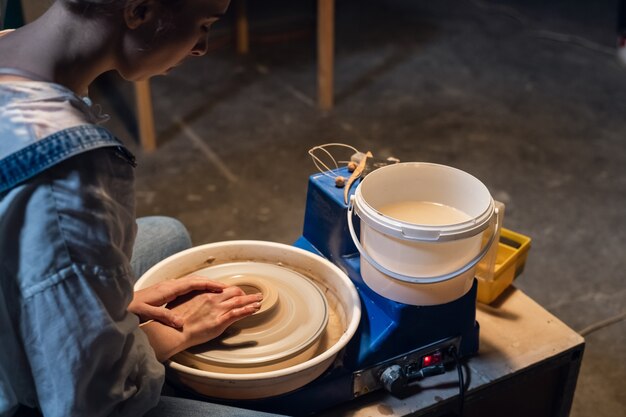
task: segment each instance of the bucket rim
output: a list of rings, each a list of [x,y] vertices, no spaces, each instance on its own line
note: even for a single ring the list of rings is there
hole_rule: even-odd
[[[479,184],[486,191],[489,196],[488,204],[483,212],[467,221],[450,224],[438,225],[429,225],[412,223],[393,218],[385,215],[373,207],[365,200],[362,190],[363,185],[367,180],[367,176],[359,183],[351,200],[357,216],[369,226],[383,234],[405,240],[410,240],[430,242],[441,242],[459,240],[474,236],[488,228],[495,211],[495,202],[486,186],[475,176],[457,168],[441,164],[425,162],[405,162],[380,168],[376,171],[392,168],[402,165],[436,166],[456,171],[471,178]]]

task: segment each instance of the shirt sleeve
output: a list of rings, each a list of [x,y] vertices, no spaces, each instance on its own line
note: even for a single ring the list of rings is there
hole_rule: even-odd
[[[146,336],[140,328],[138,318],[126,310],[133,293],[132,285],[133,279],[129,261],[135,230],[132,186],[133,180],[131,167],[110,148],[88,152],[64,162],[30,183],[31,191],[24,210],[25,222],[20,232],[19,271],[22,298],[20,324],[20,333],[36,389],[40,408],[45,416],[140,416],[157,404],[164,378],[164,368],[157,360]]]

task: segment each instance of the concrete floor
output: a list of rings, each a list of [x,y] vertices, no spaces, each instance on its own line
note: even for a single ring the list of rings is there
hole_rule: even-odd
[[[159,146],[155,153],[143,153],[122,121],[129,116],[114,96],[129,86],[110,80],[101,84],[104,106],[114,115],[110,127],[127,140],[138,156],[137,183],[138,215],[164,214],[179,218],[189,227],[195,244],[232,239],[257,239],[291,243],[301,234],[308,176],[316,170],[307,153],[309,147],[328,142],[344,142],[382,157],[393,155],[404,161],[428,161],[455,166],[479,177],[506,207],[505,226],[534,239],[525,271],[515,284],[575,330],[624,314],[626,265],[626,68],[616,61],[614,51],[617,1],[519,0],[486,1],[344,0],[337,3],[336,107],[326,114],[316,109],[315,1],[294,2],[274,0],[249,3],[252,28],[252,53],[244,58],[235,55],[230,44],[173,71],[152,81]],[[589,334],[571,416],[626,416],[626,322],[622,320]],[[228,31],[227,21],[214,28],[215,45]]]

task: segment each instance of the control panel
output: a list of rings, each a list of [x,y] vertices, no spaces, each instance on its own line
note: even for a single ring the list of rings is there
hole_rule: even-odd
[[[415,382],[431,376],[445,373],[450,364],[454,362],[453,350],[458,351],[461,340],[460,336],[442,340],[365,369],[353,373],[353,394],[355,398],[368,393],[382,388],[395,395],[401,394],[403,390]]]

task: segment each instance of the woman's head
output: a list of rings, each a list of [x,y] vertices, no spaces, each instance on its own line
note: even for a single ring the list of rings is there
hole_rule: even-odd
[[[208,31],[211,25],[224,14],[231,0],[57,0],[65,4],[68,9],[87,19],[105,17],[118,28],[115,38],[118,43],[115,47],[115,67],[124,78],[135,81],[148,78],[153,75],[164,74],[190,56],[200,56],[206,54]]]

